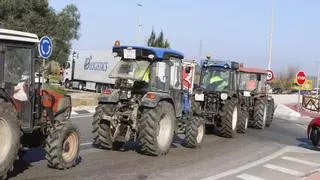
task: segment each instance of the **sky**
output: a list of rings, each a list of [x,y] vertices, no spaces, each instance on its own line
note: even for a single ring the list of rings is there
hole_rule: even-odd
[[[268,48],[273,0],[174,0],[139,0],[135,1],[129,0],[97,0],[93,1],[83,0],[49,0],[49,5],[58,12],[68,4],[74,4],[78,7],[81,14],[80,40],[73,42],[73,50],[111,50],[115,40],[120,40],[121,45],[137,45],[141,41],[145,42],[153,29],[157,32],[163,31],[165,36],[170,42],[171,48],[183,52],[186,59],[205,58],[208,54],[214,59],[221,59],[237,61],[242,63],[246,66],[267,68],[268,60]],[[275,9],[271,69],[275,72],[284,72],[287,66],[296,66],[309,75],[316,75],[318,68],[317,60],[320,62],[320,0],[275,0]],[[139,38],[138,24],[142,24]],[[142,7],[136,5],[142,3]]]

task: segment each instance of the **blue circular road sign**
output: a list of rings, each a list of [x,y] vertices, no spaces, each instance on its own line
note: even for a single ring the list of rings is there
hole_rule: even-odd
[[[47,59],[51,56],[53,47],[52,46],[52,42],[50,38],[46,36],[45,36],[40,39],[39,47],[38,50],[39,48],[39,53],[41,57],[42,58]]]

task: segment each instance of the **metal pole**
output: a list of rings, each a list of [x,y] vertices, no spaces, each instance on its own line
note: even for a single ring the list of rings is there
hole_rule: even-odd
[[[38,83],[42,83],[42,89],[45,89],[45,59],[42,59],[43,62],[42,67],[43,65],[43,70],[42,74],[43,82],[41,82],[41,78],[39,78],[39,80],[40,82]]]
[[[299,85],[299,89],[298,100],[298,112],[300,112],[300,107],[301,109],[300,104],[300,99],[301,89],[301,85]]]
[[[319,79],[320,73],[320,69],[319,65],[320,67],[320,63],[318,60],[317,63],[317,77],[316,88],[317,86],[316,90],[316,94],[317,98],[319,94]]]
[[[142,45],[141,36],[141,29],[142,25],[140,21],[140,11],[138,8],[138,26],[137,24],[138,32],[137,43],[140,45]],[[142,8],[144,6],[142,4],[138,3],[137,6]]]
[[[268,70],[271,70],[272,54],[272,40],[273,36],[274,22],[275,5],[275,0],[273,0],[272,9],[271,21],[269,29],[269,50],[268,65]]]

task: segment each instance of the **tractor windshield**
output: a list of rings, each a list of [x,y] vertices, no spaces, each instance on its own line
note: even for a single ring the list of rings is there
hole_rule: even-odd
[[[200,86],[203,88],[204,88],[216,91],[225,91],[229,89],[230,70],[229,69],[214,67],[206,67],[208,68],[204,68],[202,72],[202,77]]]
[[[5,56],[4,77],[4,81],[5,83],[16,84],[23,81],[28,82],[30,82],[31,78],[31,72],[32,66],[31,68],[32,58],[32,49],[27,48],[11,47],[7,47],[5,52]]]
[[[149,67],[150,63],[149,61],[141,60],[121,60],[113,69],[110,73],[109,76],[111,78],[117,78],[135,80],[143,80],[147,82],[149,81],[150,75]]]
[[[239,89],[245,91],[249,91],[264,92],[266,87],[265,83],[266,81],[266,75],[264,74],[260,74],[261,78],[259,82],[258,79],[258,74],[256,73],[241,72],[240,74],[239,83]]]

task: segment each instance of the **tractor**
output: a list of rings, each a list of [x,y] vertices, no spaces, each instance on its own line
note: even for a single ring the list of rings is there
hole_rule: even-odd
[[[45,156],[48,162],[48,167],[59,169],[66,169],[75,166],[79,159],[79,133],[76,127],[69,120],[71,112],[71,97],[66,95],[59,94],[53,91],[43,89],[40,77],[36,77],[35,69],[41,64],[40,60],[37,56],[37,46],[39,42],[37,35],[25,32],[4,29],[0,29],[0,131],[0,179],[5,178],[10,170],[13,170],[13,164],[26,149],[36,147],[43,147],[45,150]]]
[[[184,134],[183,145],[192,148],[196,148],[200,146],[204,135],[204,125],[202,119],[197,117],[193,117],[190,107],[190,90],[183,88],[183,73],[190,74],[190,68],[182,65],[183,54],[177,51],[168,49],[147,47],[123,46],[114,45],[113,50],[113,54],[115,58],[120,58],[120,60],[110,73],[108,77],[116,79],[115,89],[107,89],[99,96],[96,111],[93,117],[93,122],[94,146],[105,149],[121,149],[126,142],[132,141],[138,144],[138,152],[148,155],[155,156],[163,155],[167,154],[173,141],[174,135]]]
[[[221,136],[230,138],[234,137],[237,132],[238,118],[240,111],[236,80],[239,66],[239,63],[231,61],[211,60],[210,58],[200,61],[200,67],[198,68],[200,72],[200,77],[198,82],[195,82],[194,93],[192,100],[192,104],[193,112],[197,113],[193,116],[204,117],[207,131],[212,131],[217,128]]]
[[[239,70],[238,80],[239,88],[239,94],[242,111],[240,118],[244,124],[239,125],[240,129],[239,129],[242,133],[246,132],[248,126],[258,129],[264,129],[265,127],[269,127],[272,121],[275,108],[274,103],[274,99],[267,94],[267,71],[263,69],[245,67],[241,63]]]

